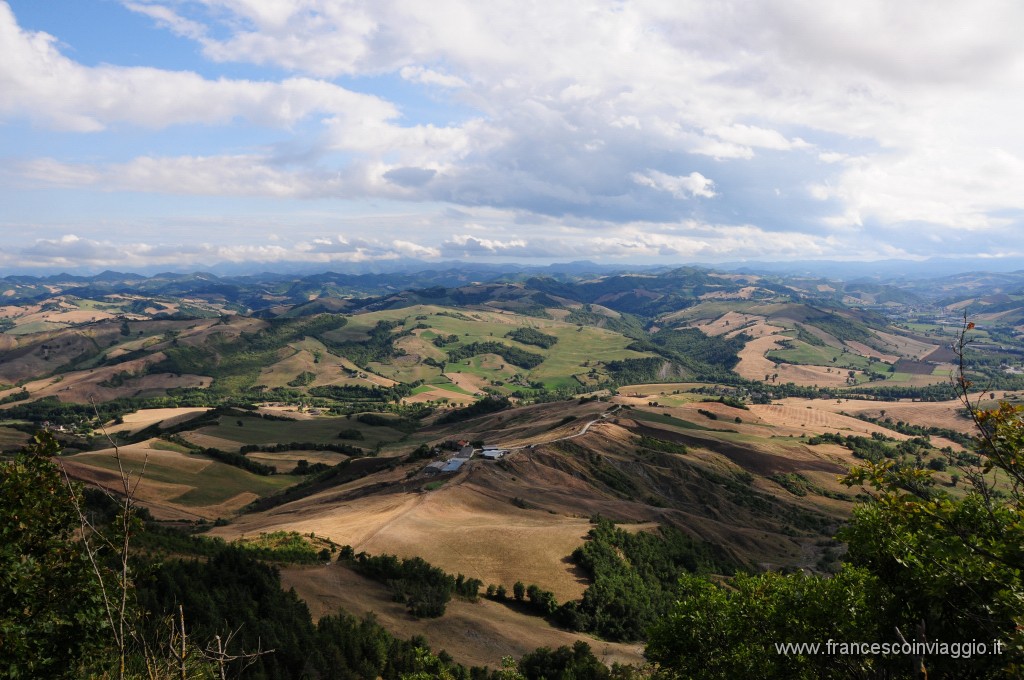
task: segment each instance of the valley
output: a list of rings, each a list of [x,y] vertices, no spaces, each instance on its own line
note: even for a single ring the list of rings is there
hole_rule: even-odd
[[[681,532],[704,556],[706,574],[796,570],[827,574],[838,570],[845,547],[833,538],[868,490],[839,481],[853,466],[885,458],[932,471],[939,487],[959,495],[957,464],[970,460],[974,427],[949,383],[963,365],[979,405],[1022,402],[1024,278],[1018,290],[980,298],[968,284],[941,286],[942,299],[891,284],[866,291],[848,283],[682,269],[647,274],[502,280],[389,291],[340,276],[261,282],[107,276],[88,281],[8,282],[0,351],[0,447],[13,452],[40,428],[55,434],[63,449],[58,461],[72,478],[117,494],[124,474],[136,484],[134,500],[157,525],[237,545],[271,536],[291,536],[327,547],[325,562],[282,567],[282,582],[306,601],[316,618],[340,607],[358,616],[371,610],[393,635],[421,635],[466,665],[496,665],[502,657],[586,638],[601,661],[640,663],[636,642],[607,640],[526,611],[493,598],[453,600],[439,627],[407,615],[386,588],[337,561],[344,545],[357,554],[421,558],[434,567],[512,592],[515,583],[536,585],[559,604],[586,602],[595,579],[573,555],[589,544],[599,517],[631,533]],[[964,314],[974,322],[962,358],[950,346],[963,331]],[[437,471],[467,446],[474,454],[454,470]],[[506,452],[496,460],[484,459],[482,446]]]

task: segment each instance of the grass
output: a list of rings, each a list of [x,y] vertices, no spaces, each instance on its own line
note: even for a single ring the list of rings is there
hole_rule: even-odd
[[[691,320],[716,319],[729,312],[763,315],[764,311],[754,311],[753,308],[761,305],[763,303],[735,300],[728,301],[713,301],[703,302],[693,307],[670,314],[666,317],[674,321]]]
[[[839,349],[829,346],[821,347],[813,346],[800,340],[790,339],[789,342],[793,345],[792,349],[773,350],[766,355],[769,360],[800,365],[815,365],[848,370],[852,369],[869,371],[880,374],[887,373],[889,365],[882,362],[872,361],[865,357],[851,352],[844,353]]]
[[[704,395],[683,394],[675,395],[668,394],[664,395],[655,394],[650,396],[652,401],[656,401],[659,406],[681,406],[692,403],[701,401],[705,398]]]
[[[472,393],[450,382],[445,383],[440,383],[432,385],[434,388],[462,395],[473,396]]]
[[[215,469],[204,471],[203,479],[191,490],[173,500],[184,505],[201,506],[214,505],[225,501],[240,493],[250,492],[263,497],[295,484],[302,480],[301,476],[285,475],[259,476],[218,462]]]
[[[368,365],[372,372],[390,379],[405,383],[409,383],[421,380],[430,383],[442,376],[439,368],[421,364],[410,366],[401,366],[394,364],[384,364],[372,362]]]
[[[273,452],[256,452],[247,454],[247,458],[276,468],[280,472],[291,471],[297,464],[299,460],[306,460],[309,464],[322,463],[329,465],[335,465],[347,459],[345,454],[327,451],[307,451],[297,450],[295,451]]]
[[[219,419],[218,424],[198,429],[198,433],[226,439],[244,444],[265,444],[299,442],[322,443],[344,443],[337,436],[340,431],[346,429],[359,429],[365,438],[354,443],[363,448],[371,448],[379,442],[390,443],[403,438],[406,434],[392,427],[365,425],[354,418],[334,417],[306,420],[284,421],[264,419],[256,417],[232,417],[226,416]]]
[[[932,324],[918,323],[907,323],[904,324],[907,328],[916,332],[922,332],[944,334],[952,334],[953,328],[952,326],[944,326]]]
[[[180,465],[151,458],[146,466],[144,478],[157,482],[186,485],[193,487],[181,495],[168,500],[185,505],[199,507],[222,503],[241,493],[249,492],[265,496],[301,481],[301,477],[286,475],[261,476],[195,454],[187,458],[211,462],[198,472],[186,469]],[[73,458],[82,463],[117,472],[118,466],[113,454],[91,455]],[[130,466],[138,472],[142,466],[133,460]]]
[[[321,550],[325,549],[333,553],[336,549],[335,544],[328,539],[308,534],[300,534],[294,531],[276,531],[269,533],[262,533],[257,537],[242,537],[233,541],[232,544],[247,550],[251,550],[263,553],[275,553],[285,556],[289,555],[301,558],[314,559]]]
[[[623,416],[638,420],[658,423],[687,429],[708,431],[712,431],[715,429],[700,425],[665,414],[661,414],[637,409],[633,409],[624,413]]]
[[[463,311],[460,318],[439,313],[449,310],[434,306],[417,306],[398,310],[388,310],[353,316],[345,327],[329,334],[332,339],[340,341],[365,339],[369,330],[380,320],[401,321],[403,330],[412,330],[419,324],[427,325],[426,329],[418,330],[419,339],[401,339],[397,345],[422,356],[444,357],[431,345],[423,347],[435,336],[457,335],[460,341],[451,345],[451,349],[477,342],[493,341],[544,356],[543,363],[529,371],[493,355],[481,355],[448,365],[447,370],[469,373],[490,380],[506,382],[517,373],[523,374],[528,381],[540,381],[549,389],[577,386],[573,374],[586,373],[589,369],[586,363],[646,357],[653,355],[625,349],[633,340],[620,334],[600,328],[565,323],[560,321],[482,311]],[[440,372],[437,368],[422,365],[406,366],[373,363],[369,368],[383,376],[406,383],[423,380],[430,384],[441,384],[436,379]],[[503,336],[510,331],[521,327],[532,327],[559,340],[551,347],[545,348],[518,342]],[[522,388],[514,384],[496,388],[499,392],[510,393]]]
[[[186,447],[176,443],[163,440],[154,440],[150,443],[150,447],[157,450],[161,450],[172,451],[180,453],[189,453],[191,450]]]
[[[8,450],[13,449],[19,449],[28,442],[30,438],[28,434],[16,429],[5,427],[0,427],[0,449]]]
[[[24,324],[18,325],[5,332],[9,335],[18,335],[63,329],[69,327],[70,324],[44,321],[34,321]]]
[[[120,301],[118,302],[104,301],[86,298],[74,298],[73,301],[76,307],[82,310],[110,312],[116,312],[123,311],[130,303],[130,301]]]

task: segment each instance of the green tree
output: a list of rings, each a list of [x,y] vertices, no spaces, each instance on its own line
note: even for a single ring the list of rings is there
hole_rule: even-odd
[[[526,589],[525,585],[521,581],[517,581],[513,586],[513,595],[515,600],[520,602],[524,600]]]
[[[883,639],[882,623],[875,613],[887,607],[885,596],[867,571],[848,567],[832,578],[799,574],[787,575],[771,572],[758,575],[738,574],[724,587],[707,578],[686,574],[682,575],[680,598],[670,614],[652,627],[645,655],[660,668],[656,676],[663,679],[725,680],[735,678],[801,679],[870,677],[878,670],[876,661],[870,658],[780,653],[775,644],[839,640],[854,641]]]
[[[82,677],[106,652],[107,628],[99,589],[81,544],[74,535],[81,525],[70,496],[78,490],[68,486],[59,469],[49,458],[60,452],[60,445],[46,432],[37,435],[13,460],[0,464],[0,676],[12,678],[32,677],[71,678]]]
[[[594,656],[589,645],[582,641],[576,641],[572,647],[563,646],[553,651],[545,646],[523,656],[518,665],[519,671],[527,678],[548,679],[605,680],[611,677],[609,669]]]

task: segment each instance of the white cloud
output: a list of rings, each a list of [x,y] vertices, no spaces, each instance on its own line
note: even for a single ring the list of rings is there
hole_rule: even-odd
[[[677,198],[683,199],[693,197],[713,198],[716,194],[713,189],[715,183],[698,172],[693,172],[685,176],[674,176],[654,170],[648,170],[644,173],[633,173],[631,177],[635,183],[670,193]]]
[[[908,224],[925,225],[936,243],[948,248],[965,229],[1002,235],[1024,206],[1024,138],[1017,122],[1024,117],[1024,44],[1016,34],[1024,21],[1024,5],[1009,2],[785,0],[675,3],[650,1],[525,4],[516,2],[305,0],[125,0],[127,8],[192,41],[212,62],[272,66],[288,73],[283,80],[252,81],[149,68],[82,65],[65,56],[53,37],[19,29],[8,6],[0,1],[0,117],[66,130],[118,132],[126,126],[154,130],[180,125],[271,126],[285,141],[271,149],[265,142],[163,156],[145,149],[114,159],[81,153],[4,164],[32,183],[124,191],[314,199],[401,199],[435,231],[429,244],[394,226],[391,238],[443,251],[524,257],[556,248],[549,230],[520,235],[514,229],[523,224],[572,226],[594,236],[593,246],[644,257],[673,252],[726,257],[760,238],[770,252],[784,232],[811,253],[869,252],[859,241],[832,243],[835,234],[870,233],[875,253],[929,248],[900,236]],[[655,240],[606,234],[632,224],[681,225],[690,220],[759,226],[733,240],[666,233]],[[475,241],[461,240],[475,220],[447,223],[429,214],[439,202],[471,214],[492,211]],[[566,254],[586,251],[582,242],[569,241]],[[324,79],[346,77],[356,92]]]
[[[34,121],[65,130],[88,132],[99,131],[119,122],[154,129],[183,124],[229,124],[240,118],[256,124],[287,127],[315,113],[331,113],[334,119],[382,125],[400,115],[393,105],[375,96],[352,92],[327,82],[295,77],[277,83],[227,79],[209,80],[194,73],[142,67],[83,66],[60,54],[51,35],[21,31],[8,5],[0,3],[0,83],[4,84],[0,99],[0,116],[30,116]]]
[[[749,158],[753,156],[753,148],[786,151],[809,148],[809,144],[800,138],[788,139],[777,131],[749,125],[735,123],[727,126],[718,126],[712,129],[705,129],[703,133],[712,139],[698,146],[699,152],[719,158]]]
[[[35,184],[71,187],[94,186],[104,191],[131,191],[172,194],[292,197],[298,198],[339,193],[342,185],[338,178],[286,171],[269,166],[265,159],[254,156],[189,157],[166,158],[140,157],[126,163],[97,166],[62,163],[53,159],[38,159],[18,165],[21,175],[32,180]]]
[[[456,234],[442,244],[442,249],[445,254],[451,256],[466,255],[470,256],[475,255],[509,255],[522,254],[527,247],[527,241],[523,239],[515,239],[507,241],[502,241],[494,239],[480,238],[470,235]]]
[[[409,241],[399,239],[391,242],[391,247],[398,253],[405,257],[421,259],[432,259],[440,257],[441,253],[440,248],[423,246]]]
[[[206,27],[201,23],[182,17],[171,8],[159,5],[152,5],[139,2],[125,2],[124,6],[131,11],[148,16],[155,20],[157,24],[170,30],[177,35],[194,40],[202,40],[206,35]]]
[[[402,68],[399,73],[403,79],[427,85],[435,85],[446,88],[462,88],[467,87],[467,83],[461,78],[419,66],[407,66]]]
[[[163,243],[123,242],[85,238],[72,234],[65,234],[55,238],[37,239],[29,245],[0,254],[0,263],[22,267],[88,267],[95,268],[116,267],[121,269],[135,267],[180,266],[183,259],[207,265],[229,262],[307,262],[320,263],[343,262],[365,262],[413,257],[430,259],[440,257],[440,250],[407,241],[392,242],[364,239],[350,242],[344,238],[301,241],[286,246],[278,243],[221,245],[201,242],[177,243]]]

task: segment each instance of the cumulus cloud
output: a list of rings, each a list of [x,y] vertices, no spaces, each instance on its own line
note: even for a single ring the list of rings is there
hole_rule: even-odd
[[[503,255],[524,255],[528,246],[527,241],[520,239],[514,239],[507,241],[503,241],[495,239],[481,238],[470,235],[456,234],[442,244],[442,251],[446,256]]]
[[[399,115],[395,106],[377,97],[353,92],[330,83],[304,78],[291,78],[278,83],[222,79],[210,80],[193,73],[142,67],[84,66],[65,57],[57,48],[55,39],[48,34],[22,31],[8,5],[0,3],[0,81],[5,84],[0,100],[0,116],[30,115],[35,121],[68,131],[95,132],[120,122],[154,129],[183,124],[228,124],[240,118],[262,125],[288,126],[315,113],[333,113],[335,117],[357,120],[387,121]]]
[[[5,162],[11,183],[190,195],[268,196],[286,200],[401,200],[408,206],[402,221],[435,229],[429,242],[413,236],[421,226],[393,227],[392,239],[436,252],[485,257],[538,257],[564,247],[566,256],[719,257],[774,251],[782,233],[806,255],[869,251],[849,234],[871,235],[875,254],[958,247],[963,230],[999,235],[1023,223],[1024,143],[1016,121],[1024,116],[1024,47],[1015,30],[1024,23],[1024,5],[1003,2],[786,0],[674,3],[600,1],[522,6],[517,2],[281,0],[122,0],[125,8],[192,42],[213,67],[203,74],[152,68],[79,64],[50,36],[20,28],[8,6],[0,1],[0,118],[63,130],[117,133],[123,126],[158,131],[173,126],[269,126],[284,142],[240,144],[163,156],[147,149],[116,158],[69,154]],[[226,63],[274,67],[265,81],[209,76]],[[439,203],[474,216],[467,221],[437,221],[430,212]],[[933,247],[901,237],[909,224],[934,236]],[[730,240],[665,225],[712,224]],[[580,229],[580,238],[553,237],[551,227]],[[651,236],[622,236],[636,223],[653,229]],[[474,219],[489,209],[494,221]],[[761,237],[763,249],[746,247]]]
[[[644,173],[633,173],[631,177],[635,183],[661,191],[665,191],[680,199],[695,197],[712,198],[716,195],[713,189],[715,183],[698,172],[693,172],[685,176],[674,176],[654,170],[648,170]]]
[[[434,85],[446,88],[460,88],[467,87],[467,83],[461,78],[419,66],[407,66],[402,68],[399,72],[403,79],[426,85]]]

